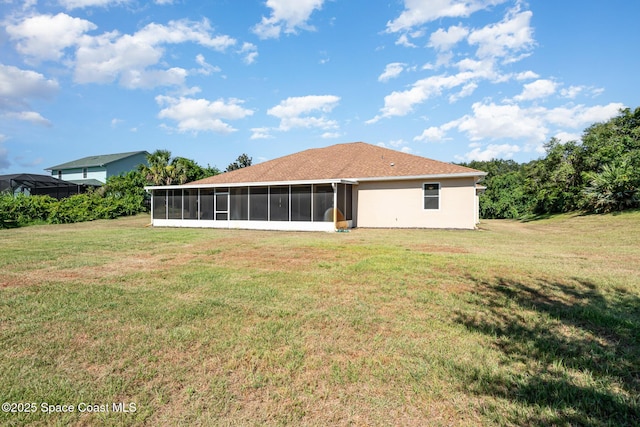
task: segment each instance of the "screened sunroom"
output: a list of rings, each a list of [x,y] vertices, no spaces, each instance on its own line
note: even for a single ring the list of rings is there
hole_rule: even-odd
[[[353,183],[342,181],[338,182],[298,183],[214,186],[159,186],[146,188],[151,192],[152,222],[155,226],[230,228],[239,228],[273,230],[332,231],[338,228],[350,228],[353,224]]]

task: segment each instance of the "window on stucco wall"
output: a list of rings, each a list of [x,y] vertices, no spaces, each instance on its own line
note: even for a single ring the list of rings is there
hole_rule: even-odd
[[[423,183],[424,209],[427,210],[439,210],[440,185],[439,183]]]

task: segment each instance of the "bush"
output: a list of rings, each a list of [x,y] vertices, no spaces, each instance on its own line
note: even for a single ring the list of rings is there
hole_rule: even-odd
[[[57,200],[48,196],[28,196],[21,194],[16,195],[4,194],[0,195],[0,228],[6,228],[23,226],[39,222],[46,222],[54,224],[71,223],[103,219],[111,219],[123,216],[134,215],[147,210],[146,197],[148,197],[144,189],[144,179],[140,172],[134,171],[124,175],[109,178],[106,185],[94,191],[75,195],[63,199]]]
[[[52,207],[57,203],[57,200],[49,196],[43,195],[28,196],[23,194],[14,195],[4,194],[0,196],[0,228],[6,228],[22,226],[31,224],[35,222],[46,221],[48,220]]]

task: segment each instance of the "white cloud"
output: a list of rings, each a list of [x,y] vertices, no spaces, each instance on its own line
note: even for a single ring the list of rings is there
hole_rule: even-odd
[[[580,141],[581,139],[581,135],[577,133],[572,133],[561,131],[554,135],[554,137],[564,143],[571,141]]]
[[[541,111],[545,120],[554,125],[575,129],[581,129],[594,123],[605,122],[617,115],[621,109],[625,108],[625,105],[621,103],[610,103],[606,105],[598,105],[589,107],[582,105],[578,105],[570,107],[559,107],[551,109],[546,109]]]
[[[449,100],[450,103],[454,103],[458,101],[459,99],[467,97],[472,95],[478,87],[478,84],[474,82],[470,82],[470,83],[465,84],[461,90],[457,93],[450,95]]]
[[[475,141],[486,139],[523,139],[538,142],[546,140],[548,132],[544,118],[530,110],[523,109],[516,105],[497,105],[493,103],[487,104],[477,102],[472,105],[473,115],[467,115],[453,122],[460,132],[466,133],[470,140]]]
[[[556,92],[557,85],[554,81],[545,79],[540,79],[533,82],[524,85],[523,90],[521,94],[514,97],[515,101],[522,101],[531,100],[548,97]]]
[[[385,82],[391,79],[399,76],[405,68],[406,64],[397,62],[393,62],[395,63],[390,63],[386,65],[384,72],[378,77],[378,81]]]
[[[560,92],[561,96],[565,97],[566,98],[573,99],[575,98],[586,89],[585,88],[584,86],[573,86],[573,85],[568,88],[563,88]]]
[[[421,135],[417,136],[413,138],[414,141],[429,142],[440,142],[445,140],[446,134],[445,130],[440,127],[436,127],[432,126],[424,130]]]
[[[387,32],[393,33],[397,32],[408,31],[414,27],[443,18],[452,17],[466,17],[477,11],[505,2],[507,0],[432,0],[428,1],[420,0],[404,0],[404,4],[405,8],[398,18],[387,23]]]
[[[396,41],[395,44],[398,45],[402,46],[415,48],[417,46],[411,42],[410,42],[408,37],[406,34],[402,34]]]
[[[568,138],[575,141],[575,131],[597,122],[604,122],[617,115],[624,105],[619,103],[588,107],[581,105],[565,107],[551,108],[539,107],[523,108],[515,104],[505,104],[497,105],[493,103],[478,103],[473,104],[473,114],[466,115],[459,119],[447,123],[436,129],[427,130],[427,134],[416,138],[416,140],[426,139],[430,134],[438,137],[440,130],[456,129],[472,141],[478,142],[484,140],[520,140],[525,142],[527,150],[532,148],[540,152],[543,143],[551,137],[560,135],[563,139]],[[489,154],[476,148],[473,152],[476,159]],[[505,147],[505,144],[492,146],[494,150],[498,147]]]
[[[270,108],[266,113],[280,119],[279,130],[286,131],[296,127],[309,128],[336,129],[338,125],[336,121],[327,119],[324,115],[316,116],[305,116],[311,112],[330,113],[340,100],[340,97],[329,95],[310,95],[301,97],[290,97],[280,102],[277,106]]]
[[[94,7],[106,7],[112,5],[116,5],[129,3],[131,0],[58,0],[59,4],[64,7],[68,10],[79,8]],[[163,3],[156,0],[156,3],[160,4],[164,4]]]
[[[270,128],[264,127],[260,127],[262,128],[251,128],[252,134],[250,138],[251,140],[262,139],[270,139],[274,137],[270,134]]]
[[[205,58],[202,54],[198,54],[197,56],[196,54],[196,62],[199,66],[200,64],[200,69],[196,70],[197,73],[205,75],[210,75],[210,74],[215,72],[216,73],[222,71],[219,67],[211,65],[212,64],[207,63]]]
[[[59,87],[57,81],[47,78],[41,74],[33,71],[20,69],[14,66],[0,64],[0,109],[15,107],[23,107],[28,105],[28,99],[33,98],[49,98],[58,91]]]
[[[63,13],[55,15],[40,15],[29,17],[18,23],[7,25],[6,30],[11,40],[15,40],[17,51],[38,61],[47,60],[58,60],[62,58],[64,49],[71,47],[76,45],[84,33],[94,30],[98,27],[89,21],[72,17]]]
[[[121,35],[116,32],[106,33],[96,37],[83,37],[76,54],[75,81],[79,83],[110,83],[118,79],[123,86],[131,88],[149,88],[161,85],[182,85],[187,74],[186,70],[176,67],[164,70],[149,70],[147,69],[159,63],[164,54],[162,45],[189,42],[193,42],[222,52],[237,41],[225,35],[210,36],[211,27],[206,19],[199,22],[185,21],[170,21],[167,26],[153,23],[132,35]]]
[[[244,62],[247,64],[252,64],[255,62],[258,55],[257,47],[253,43],[244,42],[242,48],[237,52],[244,55]]]
[[[336,139],[342,137],[342,134],[338,132],[326,132],[321,135],[321,138],[326,139]]]
[[[12,40],[16,41],[16,49],[21,53],[37,61],[64,59],[65,49],[72,48],[76,49],[74,58],[67,59],[66,64],[75,66],[74,78],[77,83],[109,83],[116,81],[129,88],[149,88],[166,85],[182,86],[189,72],[179,67],[168,67],[161,61],[165,53],[164,45],[171,44],[194,43],[222,53],[238,42],[227,35],[213,35],[209,21],[205,19],[197,22],[185,20],[171,21],[166,25],[152,23],[133,34],[121,34],[116,31],[91,36],[86,33],[97,28],[93,23],[61,13],[54,16],[50,15],[33,16],[7,26],[7,32]],[[250,63],[254,61],[257,55],[257,49],[252,43],[245,43],[238,53],[245,55],[245,62]],[[196,59],[202,67],[194,72],[207,74],[220,69],[207,65],[202,55]]]
[[[253,27],[253,31],[260,39],[278,38],[283,30],[286,34],[296,33],[297,29],[314,30],[307,22],[314,10],[318,10],[322,7],[324,0],[267,0],[265,5],[271,9],[271,14],[268,18],[263,16],[261,22]]]
[[[434,76],[422,79],[413,84],[412,88],[404,91],[395,91],[384,97],[385,105],[381,110],[381,114],[366,122],[370,124],[377,122],[382,118],[406,115],[413,111],[414,105],[422,103],[431,97],[440,95],[444,89],[451,89],[458,86],[463,85],[477,76],[471,72],[463,72],[455,75],[442,75]]]
[[[505,57],[512,60],[521,59],[512,55],[523,50],[529,49],[534,45],[533,32],[530,23],[532,15],[532,11],[526,11],[513,14],[508,14],[502,22],[495,24],[488,25],[481,29],[472,31],[468,37],[469,44],[478,46],[476,54],[479,58],[488,58]]]
[[[471,151],[466,153],[460,160],[470,161],[474,160],[479,161],[487,161],[499,158],[512,158],[514,154],[518,153],[522,150],[518,145],[506,144],[502,144],[498,145],[494,144],[489,144],[486,148],[476,147]]]
[[[430,36],[429,46],[441,51],[450,49],[463,39],[469,34],[469,30],[462,26],[452,26],[447,30],[439,29]]]
[[[397,140],[390,140],[388,143],[380,142],[376,145],[385,148],[389,148],[406,153],[410,153],[413,151],[402,138]]]
[[[222,120],[237,120],[252,115],[254,111],[241,107],[243,101],[238,99],[219,99],[215,101],[211,101],[204,99],[195,99],[182,97],[178,98],[167,96],[157,96],[156,101],[160,106],[165,107],[159,112],[158,117],[162,119],[170,119],[179,123],[177,128],[179,132],[188,132],[211,131],[224,134],[236,131],[237,130]]]
[[[520,81],[523,80],[530,80],[539,78],[540,76],[536,73],[532,71],[528,70],[529,71],[522,72],[517,74],[515,78]]]
[[[4,116],[14,120],[26,121],[35,124],[47,127],[53,126],[51,122],[38,113],[33,111],[22,111],[20,112],[7,112]]]

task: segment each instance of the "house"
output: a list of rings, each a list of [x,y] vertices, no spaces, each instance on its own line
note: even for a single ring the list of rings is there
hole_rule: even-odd
[[[400,152],[360,142],[355,142],[304,151],[255,165],[178,186],[151,186],[145,188],[152,193],[152,225],[157,226],[233,228],[314,231],[333,231],[339,228],[358,227],[411,228],[444,228],[473,229],[479,221],[477,184],[486,173],[473,169]]]
[[[29,174],[22,174],[0,175],[0,193],[5,193],[15,195],[19,194],[32,195],[47,195],[58,199],[86,192],[91,186],[84,184],[75,184],[71,182],[60,180],[49,175]]]
[[[49,167],[45,170],[51,170],[51,176],[78,184],[101,185],[105,183],[108,177],[115,176],[134,170],[141,164],[147,165],[147,151],[136,151],[132,152],[91,156]]]

